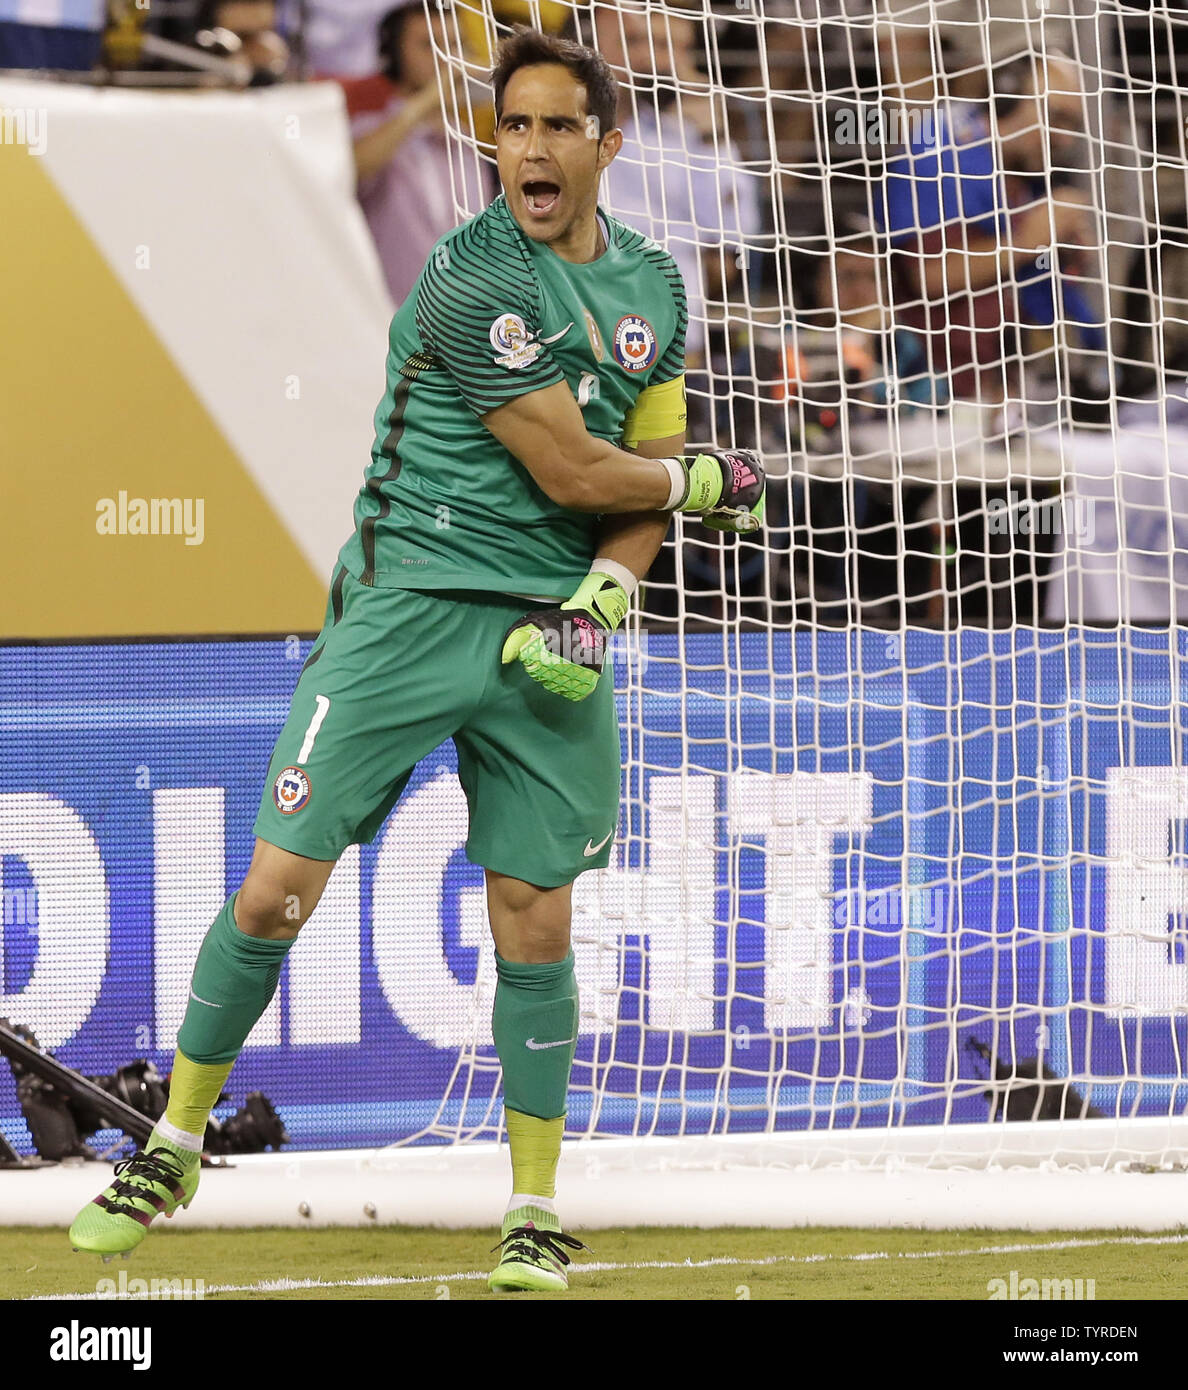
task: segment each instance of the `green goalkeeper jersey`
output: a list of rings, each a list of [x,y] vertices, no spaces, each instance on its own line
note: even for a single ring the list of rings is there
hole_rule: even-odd
[[[372,458],[354,508],[356,530],[339,554],[342,565],[366,586],[428,590],[469,589],[563,598],[575,591],[593,560],[599,518],[559,507],[482,424],[481,415],[520,395],[564,381],[575,395],[590,434],[618,444],[640,391],[684,373],[685,289],[674,259],[649,238],[600,212],[608,245],[594,262],[574,265],[522,234],[501,195],[485,211],[441,239],[390,327],[386,393],[377,410]]]

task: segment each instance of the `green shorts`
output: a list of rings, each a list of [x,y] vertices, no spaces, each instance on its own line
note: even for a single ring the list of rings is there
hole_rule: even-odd
[[[257,836],[296,855],[335,861],[351,843],[371,843],[402,792],[416,763],[452,736],[457,750],[458,774],[469,805],[468,859],[482,867],[543,887],[562,886],[585,870],[607,866],[618,823],[621,758],[613,685],[608,669],[586,700],[573,703],[533,682],[518,661],[503,667],[499,655],[508,626],[542,603],[471,591],[427,592],[365,587],[340,568],[330,593],[325,624],[300,676],[284,727],[275,746],[254,829]]]

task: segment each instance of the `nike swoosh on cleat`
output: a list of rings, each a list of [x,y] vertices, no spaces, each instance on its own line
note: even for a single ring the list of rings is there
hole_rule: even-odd
[[[208,1007],[219,1008],[224,1006],[221,1004],[213,1003],[210,1001],[205,1000],[196,995],[191,988],[190,993],[190,998]]]
[[[599,852],[607,843],[611,838],[614,832],[613,829],[596,845],[592,844],[592,840],[588,840],[583,853],[585,857],[590,857]]]
[[[539,338],[540,344],[551,344],[563,338],[573,326],[572,320],[565,328],[556,333],[546,337]]]
[[[577,1040],[575,1038],[565,1039],[551,1042],[541,1043],[536,1042],[534,1038],[530,1038],[525,1042],[526,1047],[532,1050],[544,1050],[570,1044]]]

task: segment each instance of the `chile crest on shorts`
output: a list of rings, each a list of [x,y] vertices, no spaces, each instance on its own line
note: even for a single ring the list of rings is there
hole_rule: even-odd
[[[311,795],[311,785],[307,774],[301,768],[290,766],[283,769],[275,779],[273,791],[274,801],[279,811],[284,815],[294,814],[306,805]]]
[[[634,314],[622,317],[616,327],[613,340],[613,350],[616,361],[628,372],[644,371],[653,364],[657,355],[657,338],[654,330],[645,318]]]

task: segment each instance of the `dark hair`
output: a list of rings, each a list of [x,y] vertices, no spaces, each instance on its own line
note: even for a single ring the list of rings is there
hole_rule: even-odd
[[[496,120],[501,119],[505,89],[513,73],[523,67],[545,64],[556,64],[564,67],[586,88],[588,113],[597,119],[600,137],[617,127],[618,83],[605,59],[596,51],[572,41],[520,25],[498,45],[495,65],[490,76],[494,91]]]
[[[422,15],[421,7],[411,2],[389,10],[382,18],[378,28],[378,53],[381,63],[381,71],[394,83],[402,83],[404,75],[402,47],[404,31],[413,15]]]

